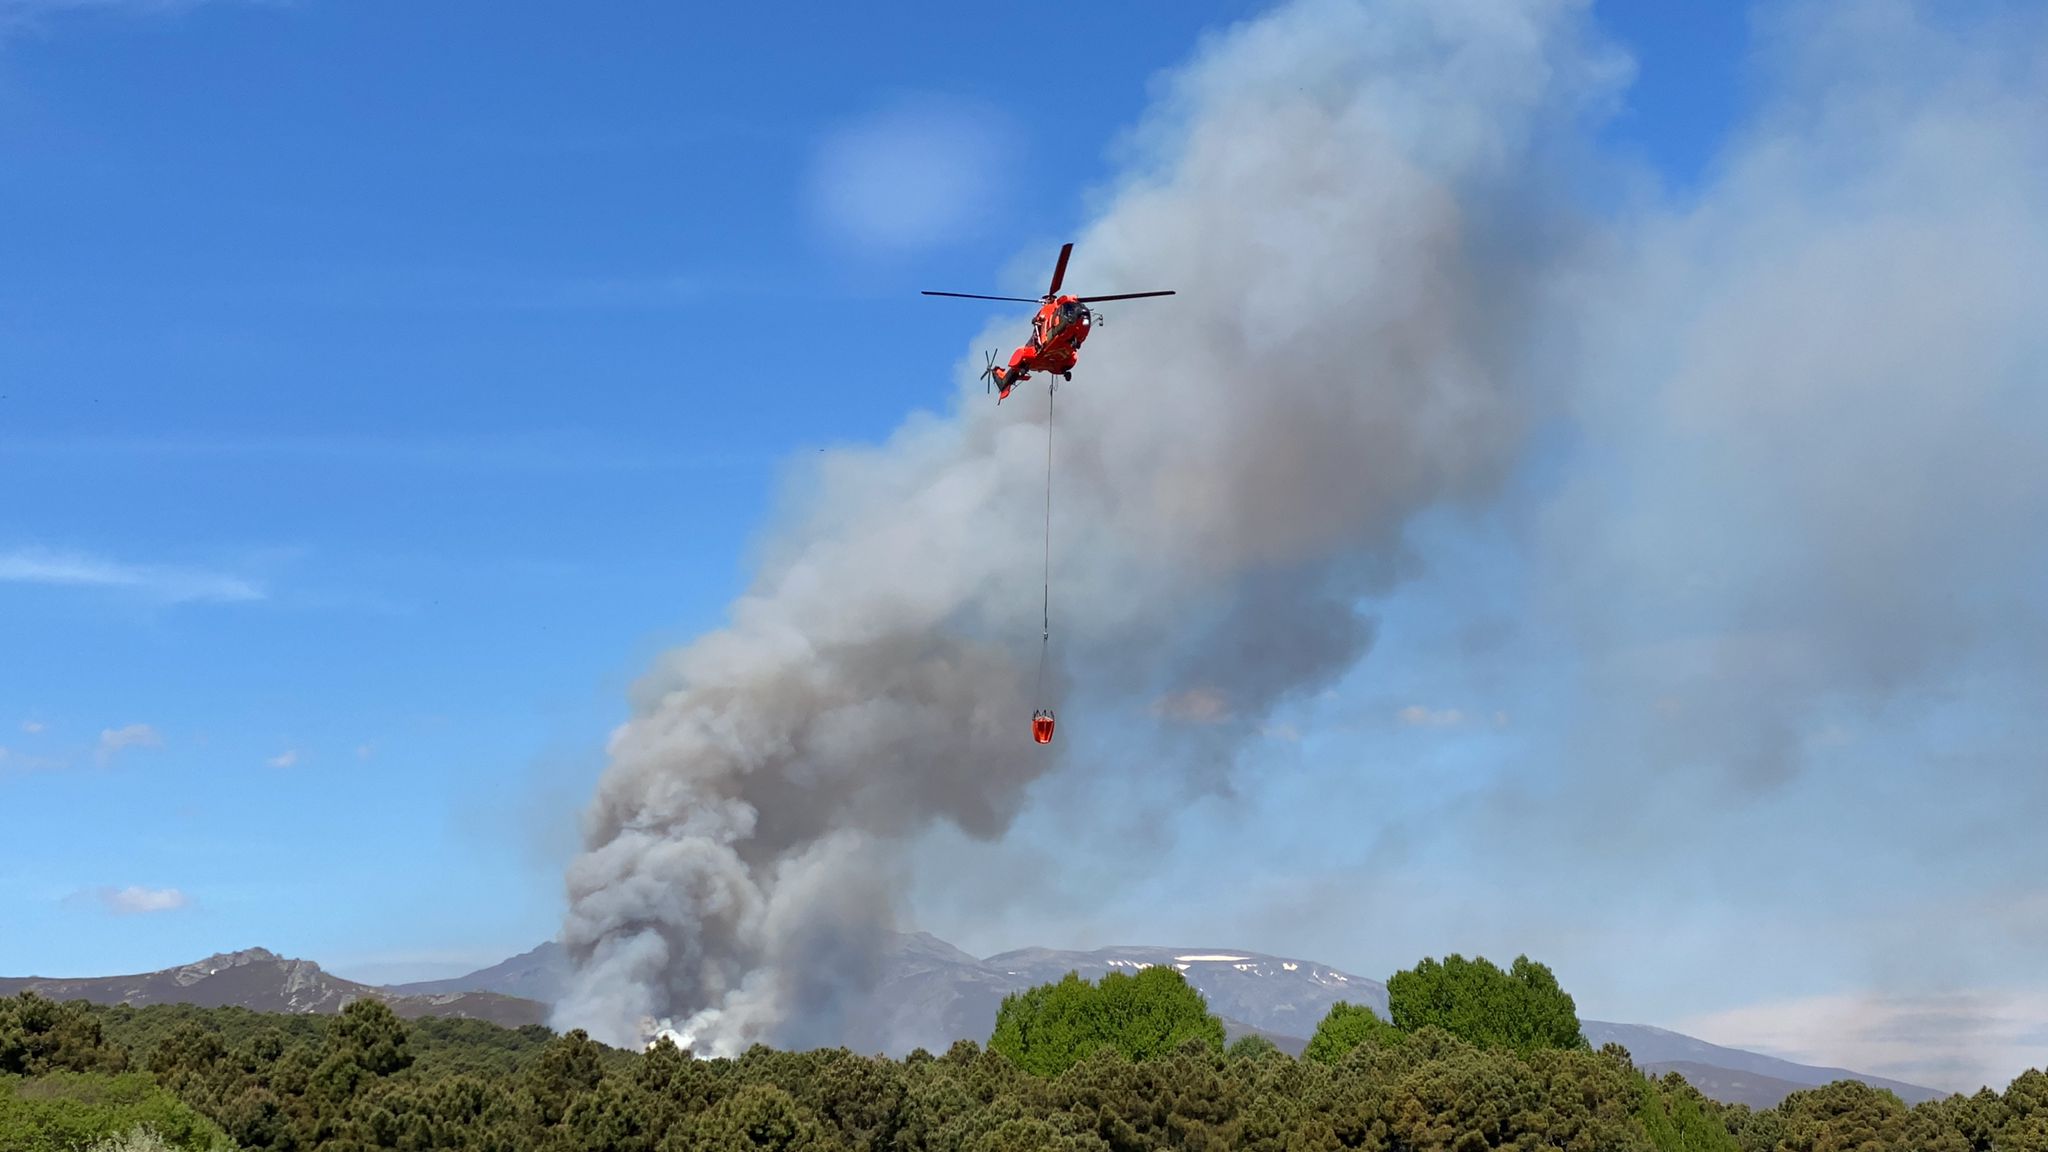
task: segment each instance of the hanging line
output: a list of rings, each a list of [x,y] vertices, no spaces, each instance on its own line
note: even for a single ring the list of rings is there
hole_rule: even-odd
[[[1054,395],[1057,386],[1049,381],[1048,392],[1048,412],[1046,442],[1045,525],[1042,625],[1042,643],[1034,699],[1042,704],[1043,682],[1049,644],[1050,531],[1053,448],[1052,442]]]

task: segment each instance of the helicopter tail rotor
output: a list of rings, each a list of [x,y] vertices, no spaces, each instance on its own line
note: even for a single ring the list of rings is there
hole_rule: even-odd
[[[981,377],[985,382],[985,392],[992,388],[996,391],[998,404],[1007,397],[1016,384],[1013,372],[1000,362],[996,351],[985,352],[985,366]]]

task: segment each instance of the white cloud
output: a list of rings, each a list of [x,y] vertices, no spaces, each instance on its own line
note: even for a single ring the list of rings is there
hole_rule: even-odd
[[[949,243],[972,229],[976,221],[993,215],[1002,192],[1008,161],[1003,133],[989,114],[939,99],[927,99],[885,108],[841,129],[823,144],[814,164],[812,196],[817,214],[832,233],[861,247],[904,250]],[[991,291],[969,287],[962,291]]]
[[[270,758],[265,762],[270,766],[276,768],[288,768],[294,766],[299,761],[299,752],[295,749],[287,749],[278,755]]]
[[[161,747],[163,743],[162,737],[150,724],[131,724],[118,729],[107,729],[102,731],[98,744],[99,760],[104,763],[124,749],[140,747]]]
[[[1968,1092],[1987,1085],[2002,1090],[2019,1072],[2048,1065],[2048,989],[1982,989],[1934,995],[1849,994],[1782,1000],[1696,1016],[1677,1023],[1678,1030],[1718,1044],[1761,1052],[1804,1063],[1838,1067],[1941,1089]]]
[[[21,730],[25,733],[32,735],[40,734],[46,727],[41,723],[33,720],[25,721],[21,724]]]
[[[102,906],[108,911],[118,915],[143,914],[175,910],[187,907],[190,902],[186,894],[175,888],[155,889],[137,886],[122,888],[104,887],[93,893]]]
[[[366,743],[358,746],[355,753],[357,758],[363,761],[368,761],[376,755],[374,745]]]
[[[257,584],[233,575],[173,567],[127,564],[77,553],[34,548],[20,548],[0,554],[0,582],[51,586],[125,589],[171,602],[203,601],[238,602],[264,599],[266,592]]]
[[[1402,723],[1411,726],[1441,728],[1454,727],[1464,722],[1465,716],[1459,709],[1433,709],[1420,705],[1410,705],[1400,710],[1397,716]]]

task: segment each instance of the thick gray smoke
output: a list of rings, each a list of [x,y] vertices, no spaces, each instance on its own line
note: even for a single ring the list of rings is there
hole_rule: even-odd
[[[1659,1023],[1738,1047],[1777,1043],[1800,1059],[1969,1091],[2048,1060],[2039,959],[2048,938],[2048,841],[2037,828],[2048,791],[2048,377],[2048,11],[2036,4],[1806,0],[1761,5],[1743,118],[1694,184],[1671,194],[1637,184],[1603,223],[1594,269],[1563,282],[1576,349],[1563,430],[1517,474],[1496,524],[1430,553],[1430,579],[1403,590],[1411,665],[1304,721],[1333,726],[1373,709],[1351,749],[1301,757],[1318,788],[1271,785],[1225,841],[1211,833],[1119,885],[1152,899],[1176,876],[1199,875],[1203,900],[1157,910],[1120,890],[1007,927],[1009,938],[1039,939],[1086,915],[1126,937],[1240,943],[1387,971],[1441,951],[1546,957],[1592,1016]],[[1402,729],[1397,711],[1513,712],[1512,725]],[[1499,611],[1513,621],[1481,659],[1460,645],[1465,627]],[[1071,864],[1054,852],[1070,893],[1110,852]],[[1448,555],[1486,569],[1484,582],[1446,578]]]
[[[1632,257],[1583,309],[1595,333],[1583,414],[1592,450],[1551,519],[1551,565],[1568,572],[1610,680],[1602,697],[1656,700],[1634,764],[1706,768],[1753,790],[1783,785],[1807,759],[1818,730],[1940,682],[2002,644],[2023,658],[2039,649],[2048,471],[2041,466],[2048,331],[2042,323],[2048,192],[2048,66],[2040,14],[1971,28],[1977,7],[1865,0],[1846,5],[1792,4],[1771,11],[1762,45],[1781,90],[1727,158],[1710,195],[1680,210],[1646,212],[1627,236]]]
[[[808,478],[727,627],[662,660],[614,742],[569,884],[565,938],[579,971],[557,1019],[615,1044],[646,1039],[651,1022],[670,1022],[703,1051],[732,1052],[752,1042],[831,1043],[869,976],[899,900],[902,845],[939,822],[998,838],[1077,732],[1046,750],[1027,739],[1031,709],[1085,684],[1092,707],[1166,700],[1165,722],[1210,721],[1187,770],[1211,773],[1274,703],[1321,686],[1362,657],[1374,633],[1356,604],[1403,574],[1402,528],[1421,509],[1484,496],[1514,465],[1529,421],[1551,279],[1572,250],[1570,222],[1551,207],[1543,160],[1617,77],[1610,60],[1580,55],[1582,3],[1306,0],[1228,31],[1177,76],[1132,144],[1131,168],[1078,242],[1069,282],[1100,293],[1171,286],[1179,296],[1118,307],[1057,400],[1056,656],[1045,697],[1035,696],[1046,396],[1037,380],[999,408],[963,381],[954,416],[913,420],[879,449],[833,454]]]

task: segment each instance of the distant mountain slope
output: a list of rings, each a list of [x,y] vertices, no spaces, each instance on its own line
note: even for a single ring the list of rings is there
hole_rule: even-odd
[[[1809,1089],[1812,1085],[1690,1061],[1669,1061],[1638,1065],[1644,1072],[1659,1078],[1667,1072],[1676,1071],[1704,1095],[1726,1104],[1744,1104],[1754,1109],[1773,1108],[1792,1092]]]
[[[886,956],[883,977],[868,1000],[850,1013],[844,1044],[858,1051],[879,1052],[900,1056],[920,1047],[942,1053],[957,1039],[987,1042],[1003,997],[1027,987],[936,937],[923,932],[896,935]]]
[[[1937,1090],[1832,1067],[1817,1067],[1716,1045],[1665,1029],[1584,1019],[1581,1031],[1595,1048],[1611,1042],[1627,1048],[1637,1065],[1692,1064],[1785,1081],[1803,1088],[1823,1085],[1838,1080],[1851,1079],[1894,1092],[1909,1105],[1947,1095]],[[1707,1088],[1693,1081],[1705,1093]]]
[[[569,964],[565,951],[558,942],[550,941],[504,961],[461,977],[385,986],[387,991],[402,995],[435,995],[462,992],[488,992],[551,1004],[562,998],[569,972]]]
[[[154,972],[98,978],[0,977],[0,996],[29,991],[57,1000],[83,999],[104,1004],[127,1003],[138,1007],[163,1003],[181,1003],[207,1007],[237,1006],[257,1011],[299,1014],[333,1014],[354,1000],[367,997],[383,1001],[403,1017],[446,1016],[477,1018],[512,1027],[546,1022],[546,1004],[489,992],[454,990],[432,995],[404,995],[335,977],[314,962],[282,957],[261,947],[211,956],[195,963]]]

